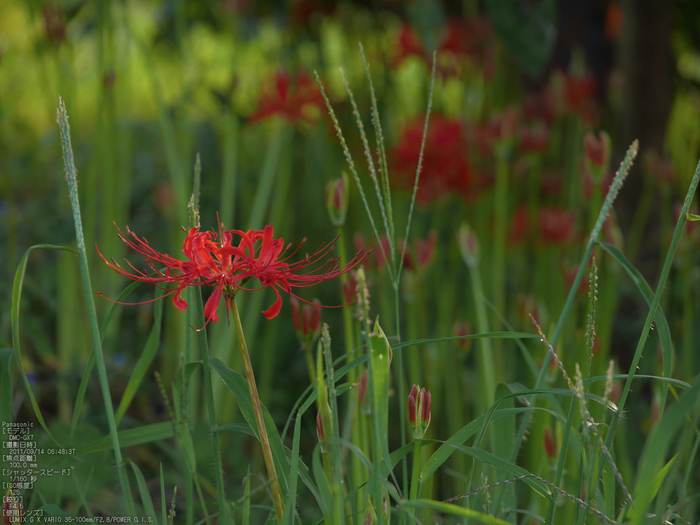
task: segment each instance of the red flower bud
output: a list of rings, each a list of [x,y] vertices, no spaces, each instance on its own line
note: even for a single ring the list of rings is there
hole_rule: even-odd
[[[431,421],[431,394],[423,388],[419,390],[418,386],[414,384],[409,395],[408,399],[409,419],[413,432],[414,439],[418,440],[423,438]]]
[[[334,180],[327,183],[325,200],[327,209],[332,223],[336,226],[342,226],[345,222],[349,199],[348,186],[348,178],[344,171],[342,177]]]
[[[549,458],[552,459],[555,457],[556,451],[551,429],[548,426],[545,430],[545,433],[543,442],[543,446]]]

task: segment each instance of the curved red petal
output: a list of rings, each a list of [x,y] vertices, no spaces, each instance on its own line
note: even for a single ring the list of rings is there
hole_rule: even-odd
[[[262,312],[267,319],[271,319],[277,316],[281,310],[282,304],[282,299],[278,291],[274,289],[277,298],[274,304],[268,309]]]
[[[204,317],[209,320],[213,322],[217,322],[219,317],[216,313],[222,296],[223,289],[223,285],[221,282],[217,287],[208,300],[205,306],[204,311]]]
[[[182,311],[185,311],[188,305],[188,303],[181,297],[181,293],[184,288],[178,288],[174,295],[173,296],[173,305],[177,308]]]

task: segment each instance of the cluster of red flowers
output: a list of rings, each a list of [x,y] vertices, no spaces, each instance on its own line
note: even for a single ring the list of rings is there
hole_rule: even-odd
[[[278,71],[272,83],[267,88],[263,90],[260,98],[258,110],[250,116],[250,121],[255,122],[275,115],[283,117],[293,124],[301,121],[314,122],[324,106],[324,101],[320,90],[316,83],[309,76],[299,71],[294,79],[287,71]]]
[[[481,179],[469,161],[465,129],[460,121],[435,114],[430,119],[423,157],[422,168],[416,199],[419,205],[425,205],[452,192],[456,193],[466,200],[471,200],[482,186]],[[399,144],[391,150],[390,156],[392,161],[392,175],[398,186],[412,191],[419,159],[424,129],[424,117],[419,117],[411,122],[404,128]]]
[[[272,226],[268,225],[262,230],[232,230],[219,232],[200,232],[198,228],[191,228],[183,244],[183,252],[188,260],[180,261],[153,249],[146,240],[137,236],[127,228],[127,236],[119,232],[120,239],[131,248],[145,256],[151,273],[138,270],[128,263],[132,270],[126,270],[114,261],[108,262],[100,252],[100,257],[115,271],[132,280],[157,284],[176,284],[177,288],[169,291],[165,296],[173,295],[173,306],[184,311],[189,304],[182,298],[182,291],[189,286],[204,285],[215,288],[204,308],[204,315],[207,321],[217,322],[219,316],[216,312],[223,296],[230,310],[230,299],[240,290],[253,290],[267,287],[273,289],[276,295],[276,302],[262,313],[269,319],[278,315],[282,305],[280,290],[297,297],[293,292],[293,287],[308,287],[339,276],[351,270],[364,259],[369,251],[360,252],[350,261],[342,267],[338,258],[323,259],[334,248],[334,242],[321,247],[314,253],[295,263],[287,262],[294,253],[284,256],[290,246],[285,247],[283,238],[274,239]],[[244,288],[245,283],[251,279],[258,279],[260,288]],[[233,241],[234,237],[241,238],[236,246]],[[307,268],[312,268],[304,274],[298,273]]]
[[[447,22],[437,48],[438,60],[437,68],[442,75],[458,74],[460,70],[460,61],[469,60],[482,68],[486,80],[491,79],[495,75],[496,55],[496,44],[495,33],[489,20],[485,17],[475,17],[468,19],[452,19]],[[409,57],[417,57],[426,62],[430,62],[430,55],[425,49],[420,37],[414,28],[410,25],[404,23],[399,30],[394,47],[396,51],[393,62],[394,66],[398,66]]]

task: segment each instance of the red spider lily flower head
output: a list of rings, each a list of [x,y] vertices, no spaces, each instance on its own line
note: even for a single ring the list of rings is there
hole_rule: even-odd
[[[274,290],[276,299],[272,306],[263,312],[266,318],[271,319],[277,316],[282,306],[280,290],[296,297],[293,287],[308,287],[344,274],[360,263],[369,251],[360,252],[343,267],[338,258],[323,259],[334,247],[334,241],[320,248],[314,253],[294,263],[288,262],[297,250],[285,257],[290,246],[285,247],[283,238],[274,239],[273,225],[268,225],[262,230],[223,230],[219,232],[200,232],[198,228],[191,228],[183,244],[183,253],[187,260],[182,261],[153,250],[146,240],[137,236],[127,228],[127,236],[119,230],[119,238],[131,248],[145,256],[151,272],[138,270],[129,262],[130,270],[126,270],[113,260],[109,262],[97,251],[108,266],[123,276],[136,281],[153,283],[157,286],[176,284],[177,288],[169,291],[164,296],[172,295],[174,307],[184,311],[188,305],[181,295],[183,290],[189,286],[205,285],[214,289],[204,308],[204,315],[207,321],[217,322],[219,317],[216,312],[223,296],[230,309],[230,300],[240,290],[253,290],[268,287]],[[252,279],[260,283],[260,288],[245,288],[243,284]],[[234,238],[239,239],[236,245]]]
[[[302,72],[297,73],[294,79],[287,71],[278,71],[271,86],[264,88],[260,98],[259,109],[250,116],[250,121],[255,122],[275,115],[280,116],[294,124],[303,121],[313,123],[321,113],[324,103],[319,87],[309,76]]]
[[[543,446],[549,458],[552,459],[554,458],[556,453],[554,441],[552,434],[551,427],[546,427],[543,442]]]
[[[413,432],[414,439],[418,440],[423,438],[431,421],[431,394],[425,390],[425,388],[420,389],[414,384],[408,398],[409,421]]]
[[[511,224],[508,235],[509,244],[516,245],[523,244],[530,238],[532,229],[531,226],[530,211],[527,205],[521,204],[514,211]]]
[[[521,128],[519,135],[520,149],[524,154],[542,154],[546,152],[549,144],[550,134],[547,126],[543,121],[538,121],[531,125]]]
[[[612,42],[616,42],[621,38],[624,24],[624,13],[619,3],[613,0],[608,4],[608,8],[606,13],[604,31],[605,36]]]
[[[46,34],[46,38],[49,43],[59,46],[66,37],[66,23],[64,10],[61,6],[55,3],[51,4],[50,3],[43,6],[42,11],[44,26]]]
[[[415,238],[413,250],[408,245],[405,252],[403,264],[405,269],[412,272],[425,270],[429,267],[435,258],[437,239],[437,231],[431,230],[428,235],[427,239]],[[399,242],[398,251],[402,251],[405,244],[403,238]]]
[[[423,60],[427,61],[428,57],[420,37],[415,29],[410,24],[403,24],[400,28],[395,38],[395,44],[393,47],[396,51],[392,62],[394,67],[398,67],[403,62],[410,57],[417,57]]]
[[[465,129],[460,121],[436,114],[431,117],[426,138],[421,174],[416,198],[419,205],[424,206],[435,200],[441,199],[451,192],[455,192],[465,199],[471,199],[476,195],[479,188],[478,180],[469,161]],[[405,126],[399,144],[393,148],[390,154],[393,168],[393,176],[398,186],[409,191],[413,191],[424,130],[424,119],[420,117]]]
[[[564,244],[572,240],[575,234],[575,226],[576,218],[574,212],[569,212],[559,206],[544,207],[539,211],[538,222],[541,239],[546,243],[559,245]]]

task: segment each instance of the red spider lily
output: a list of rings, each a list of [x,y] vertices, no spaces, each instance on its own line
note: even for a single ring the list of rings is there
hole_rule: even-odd
[[[541,238],[545,243],[560,245],[572,240],[575,234],[575,226],[576,218],[574,213],[567,211],[558,205],[540,209],[538,220]]]
[[[414,247],[406,246],[406,250],[404,256],[404,268],[408,271],[414,272],[423,270],[430,266],[436,254],[437,234],[436,230],[431,230],[428,235],[427,239],[416,238],[414,242]],[[402,239],[399,240],[398,252],[402,251],[405,241]]]
[[[540,121],[532,125],[520,129],[519,138],[521,152],[528,154],[542,154],[546,152],[549,144],[550,134],[547,125]]]
[[[108,266],[129,279],[156,284],[176,284],[177,288],[169,291],[165,296],[173,295],[173,306],[184,311],[189,304],[180,296],[185,287],[204,285],[215,288],[204,308],[204,315],[207,321],[217,322],[219,316],[216,312],[223,296],[230,310],[230,300],[240,290],[255,290],[267,287],[272,288],[276,295],[276,302],[262,313],[269,319],[277,317],[282,305],[280,290],[298,298],[292,291],[294,287],[308,287],[339,276],[351,270],[365,258],[369,250],[359,253],[345,265],[341,267],[339,258],[322,259],[334,248],[335,240],[327,245],[323,245],[314,253],[295,263],[288,262],[298,249],[285,257],[290,245],[285,248],[283,238],[274,239],[272,224],[261,230],[232,230],[220,232],[199,232],[199,228],[191,228],[183,244],[183,252],[187,260],[181,261],[152,249],[146,240],[137,236],[127,228],[127,236],[119,230],[119,238],[131,248],[143,255],[153,275],[136,269],[130,262],[131,271],[124,269],[113,260],[109,262],[97,251]],[[251,279],[257,279],[261,286],[257,288],[245,288],[244,284]],[[233,244],[234,236],[240,238],[237,246]],[[308,269],[307,273],[300,274],[301,270]],[[166,266],[164,270],[158,269],[160,265]]]
[[[468,159],[468,150],[465,138],[465,131],[460,121],[435,114],[431,119],[426,139],[422,168],[417,195],[418,205],[426,205],[432,201],[446,196],[449,192],[454,191],[467,200],[474,196],[479,185],[474,171]],[[423,135],[424,119],[420,117],[407,125],[402,134],[400,142],[391,152],[395,179],[398,185],[409,190],[413,189]]]
[[[516,209],[513,214],[512,220],[508,235],[508,240],[510,244],[523,244],[531,237],[531,229],[530,211],[528,206],[520,204]]]
[[[274,80],[274,86],[270,86],[262,92],[258,110],[250,116],[250,121],[255,122],[276,115],[283,117],[292,123],[297,123],[303,120],[313,123],[320,113],[320,109],[325,106],[320,90],[315,82],[303,72],[297,73],[296,78],[292,79],[291,75],[284,71],[278,71]]]
[[[399,65],[409,57],[414,56],[427,61],[428,57],[420,37],[414,28],[408,24],[403,24],[399,30],[394,48],[397,51],[393,61],[395,67]]]
[[[437,48],[438,58],[437,70],[439,74],[444,76],[459,74],[461,61],[468,60],[483,68],[484,79],[490,80],[495,73],[496,59],[496,43],[495,34],[489,20],[484,17],[476,17],[468,19],[452,19],[447,22]],[[417,31],[410,24],[403,24],[399,30],[393,47],[396,51],[392,62],[394,67],[399,66],[402,62],[410,57],[416,57],[426,63],[430,62],[430,54],[426,51],[423,43]]]

